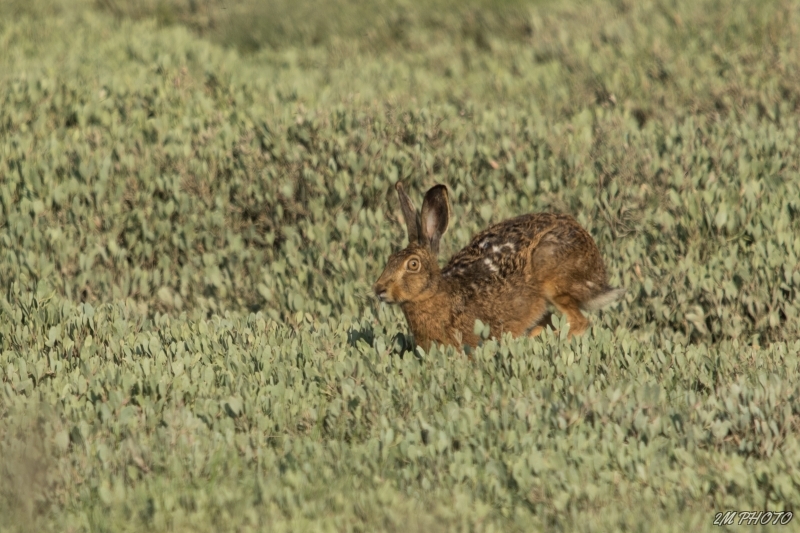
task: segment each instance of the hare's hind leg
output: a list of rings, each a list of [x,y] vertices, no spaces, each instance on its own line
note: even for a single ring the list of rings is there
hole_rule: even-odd
[[[569,336],[580,335],[589,327],[589,321],[582,313],[580,309],[580,305],[578,301],[568,294],[562,294],[552,298],[552,302],[559,311],[567,316],[570,326]]]
[[[551,319],[552,313],[547,311],[547,300],[543,298],[539,297],[534,299],[532,304],[529,304],[528,311],[522,321],[524,329],[521,333],[531,337],[539,335],[547,325],[551,325]]]
[[[531,337],[535,337],[542,333],[543,330],[549,326],[551,329],[555,329],[552,323],[552,312],[549,311],[545,313],[525,331]]]

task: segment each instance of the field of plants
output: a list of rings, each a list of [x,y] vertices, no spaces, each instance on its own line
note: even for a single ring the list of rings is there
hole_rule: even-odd
[[[732,511],[800,512],[800,3],[790,0],[432,1],[80,0],[10,0],[0,3],[0,532],[220,531],[479,532],[580,531],[712,531],[716,514]],[[417,203],[428,186],[445,182],[451,193],[453,224],[441,243],[443,259],[464,246],[475,232],[505,218],[536,210],[570,213],[593,235],[606,261],[612,284],[628,291],[616,306],[591,314],[592,329],[579,339],[550,331],[535,339],[488,339],[469,355],[450,349],[415,350],[401,311],[375,301],[369,288],[406,237],[393,185],[400,179]],[[750,530],[788,531],[800,524],[774,525],[777,513]]]

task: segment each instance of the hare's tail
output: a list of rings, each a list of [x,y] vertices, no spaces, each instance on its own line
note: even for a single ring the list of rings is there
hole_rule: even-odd
[[[588,311],[595,311],[605,307],[617,301],[625,292],[625,288],[616,288],[608,287],[604,292],[582,304],[581,309]]]

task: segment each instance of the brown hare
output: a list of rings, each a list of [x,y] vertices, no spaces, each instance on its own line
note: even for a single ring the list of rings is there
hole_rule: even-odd
[[[474,332],[475,320],[479,319],[490,327],[490,335],[499,338],[505,331],[514,335],[538,335],[549,322],[548,303],[568,317],[571,334],[582,334],[590,324],[580,310],[596,310],[617,300],[625,290],[609,287],[603,261],[591,235],[567,214],[532,213],[503,221],[478,234],[440,270],[437,260],[440,239],[449,226],[450,210],[447,189],[444,185],[434,185],[425,195],[421,211],[417,211],[399,181],[396,186],[410,241],[406,248],[391,255],[383,272],[373,287],[376,296],[383,302],[399,304],[418,345],[427,351],[432,341],[461,347],[465,344],[473,347],[481,340]]]

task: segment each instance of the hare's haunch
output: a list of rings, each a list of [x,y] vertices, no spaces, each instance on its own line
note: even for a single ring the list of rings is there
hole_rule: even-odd
[[[480,338],[473,333],[476,318],[490,326],[491,336],[499,337],[506,331],[514,336],[539,334],[549,321],[548,303],[568,317],[571,334],[582,334],[590,324],[580,310],[596,310],[617,300],[624,290],[609,287],[603,261],[592,237],[571,216],[545,213],[527,214],[501,222],[476,235],[467,246],[453,256],[444,268],[440,269],[437,260],[440,239],[448,227],[450,210],[446,186],[436,185],[426,192],[421,212],[417,211],[399,182],[396,187],[409,236],[409,246],[391,255],[383,272],[373,288],[380,301],[399,304],[418,345],[428,350],[432,341],[443,344],[476,346]]]

